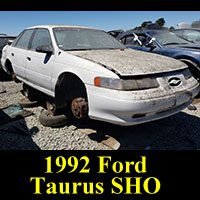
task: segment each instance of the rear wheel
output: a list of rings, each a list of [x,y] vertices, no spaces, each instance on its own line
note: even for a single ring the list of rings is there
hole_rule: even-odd
[[[11,62],[8,60],[6,60],[5,66],[9,75],[11,76],[12,80],[16,82],[17,83],[21,82],[17,79],[17,78],[12,66]]]
[[[20,103],[22,107],[33,107],[38,105],[38,99],[39,101],[37,93],[35,90],[24,83],[23,82],[22,90],[22,94],[23,94],[25,98],[22,99],[18,102]]]

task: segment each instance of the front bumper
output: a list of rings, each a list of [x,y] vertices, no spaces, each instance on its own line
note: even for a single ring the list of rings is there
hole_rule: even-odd
[[[167,94],[165,91],[159,95],[153,95],[153,90],[143,91],[138,92],[126,91],[119,91],[108,89],[95,87],[90,85],[87,86],[89,106],[89,118],[99,120],[125,126],[128,126],[147,122],[160,119],[174,114],[182,110],[190,104],[192,103],[194,97],[199,93],[200,87],[198,83],[194,80],[194,84],[189,88],[175,92],[172,94]]]

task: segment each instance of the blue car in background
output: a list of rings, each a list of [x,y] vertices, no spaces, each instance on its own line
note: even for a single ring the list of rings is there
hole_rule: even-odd
[[[155,30],[151,29],[153,30],[137,30],[128,32],[124,32],[116,36],[116,39],[120,41],[128,47],[134,49],[162,55],[170,57],[181,60],[182,61],[188,65],[191,72],[195,78],[199,81],[200,81],[200,44],[195,44],[177,36],[177,35],[169,31],[165,30]]]
[[[192,42],[193,42],[197,43],[196,42],[200,43],[200,29],[194,28],[185,28],[183,29],[179,29],[171,30],[171,32],[175,33],[177,36],[182,37],[182,38]]]

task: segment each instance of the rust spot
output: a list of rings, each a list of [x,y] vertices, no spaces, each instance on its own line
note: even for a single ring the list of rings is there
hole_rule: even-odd
[[[200,103],[200,98],[195,98],[192,104],[195,104]]]
[[[85,98],[79,97],[80,98],[76,98],[72,101],[71,105],[71,109],[74,116],[78,119],[83,118],[87,116],[88,108],[88,104],[85,100]]]

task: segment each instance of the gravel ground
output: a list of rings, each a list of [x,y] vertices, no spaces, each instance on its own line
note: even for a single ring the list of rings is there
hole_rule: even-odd
[[[19,150],[23,149],[28,150],[37,150],[41,149],[46,150],[105,150],[118,149],[122,150],[127,149],[166,150],[187,149],[187,150],[194,149],[200,149],[200,103],[195,105],[197,109],[195,110],[190,110],[187,108],[181,112],[173,116],[157,121],[135,126],[127,127],[122,127],[102,122],[92,120],[88,120],[81,124],[77,122],[72,123],[60,128],[52,128],[41,125],[38,119],[40,113],[43,108],[41,105],[33,108],[26,108],[26,110],[33,111],[34,114],[28,117],[7,123],[0,126],[0,149],[11,150]],[[5,86],[6,92],[0,94],[0,110],[10,105],[15,104],[24,97],[20,92],[22,84],[17,84],[7,79],[5,75],[2,76],[3,71],[0,71],[1,76],[0,81],[0,86]]]

